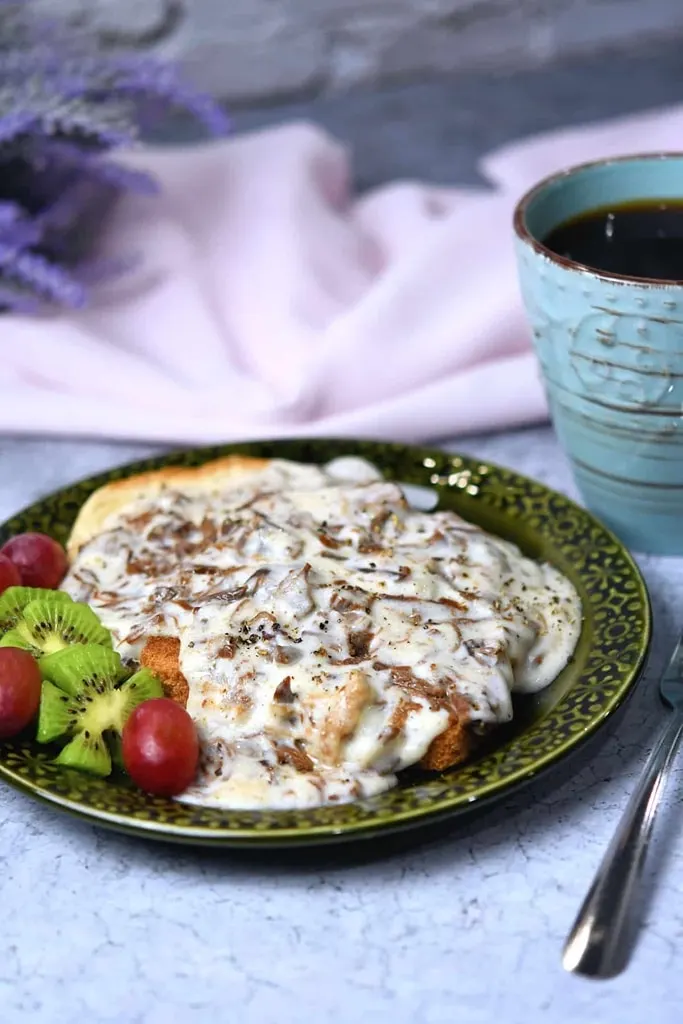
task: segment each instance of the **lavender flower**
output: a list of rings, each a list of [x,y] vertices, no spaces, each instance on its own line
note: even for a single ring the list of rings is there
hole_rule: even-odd
[[[39,298],[73,308],[84,306],[86,299],[85,290],[66,270],[33,253],[29,250],[23,250],[4,238],[0,243],[0,276],[4,281],[13,282],[29,289]]]
[[[141,125],[150,109],[182,108],[194,116],[211,135],[224,135],[228,128],[226,115],[212,99],[193,92],[182,83],[172,67],[125,54],[98,51],[92,39],[58,22],[31,19],[24,0],[0,0],[0,247],[0,307],[25,311],[35,302],[48,302],[75,308],[87,302],[87,283],[99,277],[101,269],[75,267],[73,241],[84,212],[106,207],[121,191],[154,192],[157,186],[149,175],[116,163],[107,156],[121,146],[130,146],[139,137]]]
[[[83,151],[79,146],[69,142],[54,141],[49,146],[53,166],[61,165],[77,169],[80,174],[92,180],[99,181],[120,191],[129,191],[141,194],[153,195],[159,193],[159,186],[155,179],[147,173],[120,163],[104,159],[98,153],[92,154]]]

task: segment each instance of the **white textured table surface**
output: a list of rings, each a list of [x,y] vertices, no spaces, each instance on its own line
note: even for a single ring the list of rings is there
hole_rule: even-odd
[[[562,941],[617,820],[661,716],[653,680],[678,621],[683,621],[683,560],[640,559],[651,589],[657,628],[649,671],[614,735],[588,757],[578,759],[570,779],[544,781],[447,836],[380,859],[351,862],[302,858],[300,864],[178,849],[123,838],[78,823],[5,788],[0,788],[0,1022],[42,1024],[120,1022],[124,1024],[298,1024],[303,1020],[318,1024],[536,1024],[667,1024],[681,1021],[683,994],[683,838],[680,833],[680,773],[670,785],[651,860],[644,930],[629,971],[612,983],[590,983],[563,974],[559,958]],[[43,493],[95,470],[147,453],[149,449],[74,443],[0,440],[0,515],[9,514]],[[469,440],[461,448],[524,471],[562,490],[573,492],[568,470],[549,429]]]

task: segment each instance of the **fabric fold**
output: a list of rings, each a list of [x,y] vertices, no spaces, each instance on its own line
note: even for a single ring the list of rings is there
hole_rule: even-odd
[[[155,174],[162,188],[158,196],[122,196],[104,231],[99,256],[129,265],[125,274],[97,287],[88,310],[35,317],[4,315],[0,321],[0,429],[5,434],[48,434],[190,444],[280,436],[360,436],[419,441],[542,421],[548,413],[518,290],[511,229],[512,212],[520,194],[543,176],[578,162],[631,152],[675,149],[683,126],[683,106],[599,125],[560,131],[509,145],[483,158],[480,170],[496,187],[491,191],[398,181],[354,197],[348,149],[312,124],[294,123],[192,148],[144,149],[125,155],[126,162]]]

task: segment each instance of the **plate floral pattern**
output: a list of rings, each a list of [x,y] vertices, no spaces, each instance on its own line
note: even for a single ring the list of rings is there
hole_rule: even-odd
[[[52,764],[46,751],[28,734],[0,745],[0,779],[32,795],[97,824],[151,838],[202,845],[285,847],[357,839],[416,826],[438,818],[463,813],[509,792],[574,750],[601,726],[623,702],[636,683],[648,651],[652,618],[645,584],[630,554],[598,520],[566,497],[505,468],[437,450],[366,441],[330,440],[295,440],[194,449],[136,463],[81,481],[39,501],[0,526],[0,543],[15,533],[28,530],[44,531],[64,543],[80,507],[89,494],[105,482],[166,465],[197,465],[230,452],[319,463],[343,454],[360,454],[378,465],[388,478],[434,488],[439,494],[439,508],[450,508],[490,531],[517,543],[527,555],[552,562],[574,582],[585,608],[582,632],[573,660],[549,688],[533,698],[522,698],[513,724],[501,731],[495,744],[470,763],[441,774],[408,773],[400,786],[377,797],[351,804],[297,812],[231,812],[189,807],[169,800],[149,797],[121,777],[101,780]]]

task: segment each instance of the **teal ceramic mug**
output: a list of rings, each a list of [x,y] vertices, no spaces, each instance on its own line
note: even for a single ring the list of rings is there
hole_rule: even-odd
[[[657,199],[683,202],[683,153],[635,156],[601,161],[573,168],[542,181],[520,200],[514,216],[515,239],[521,288],[546,389],[552,421],[586,505],[634,549],[650,553],[683,554],[683,281],[631,277],[601,271],[553,253],[542,243],[555,228],[586,212],[612,205]]]

